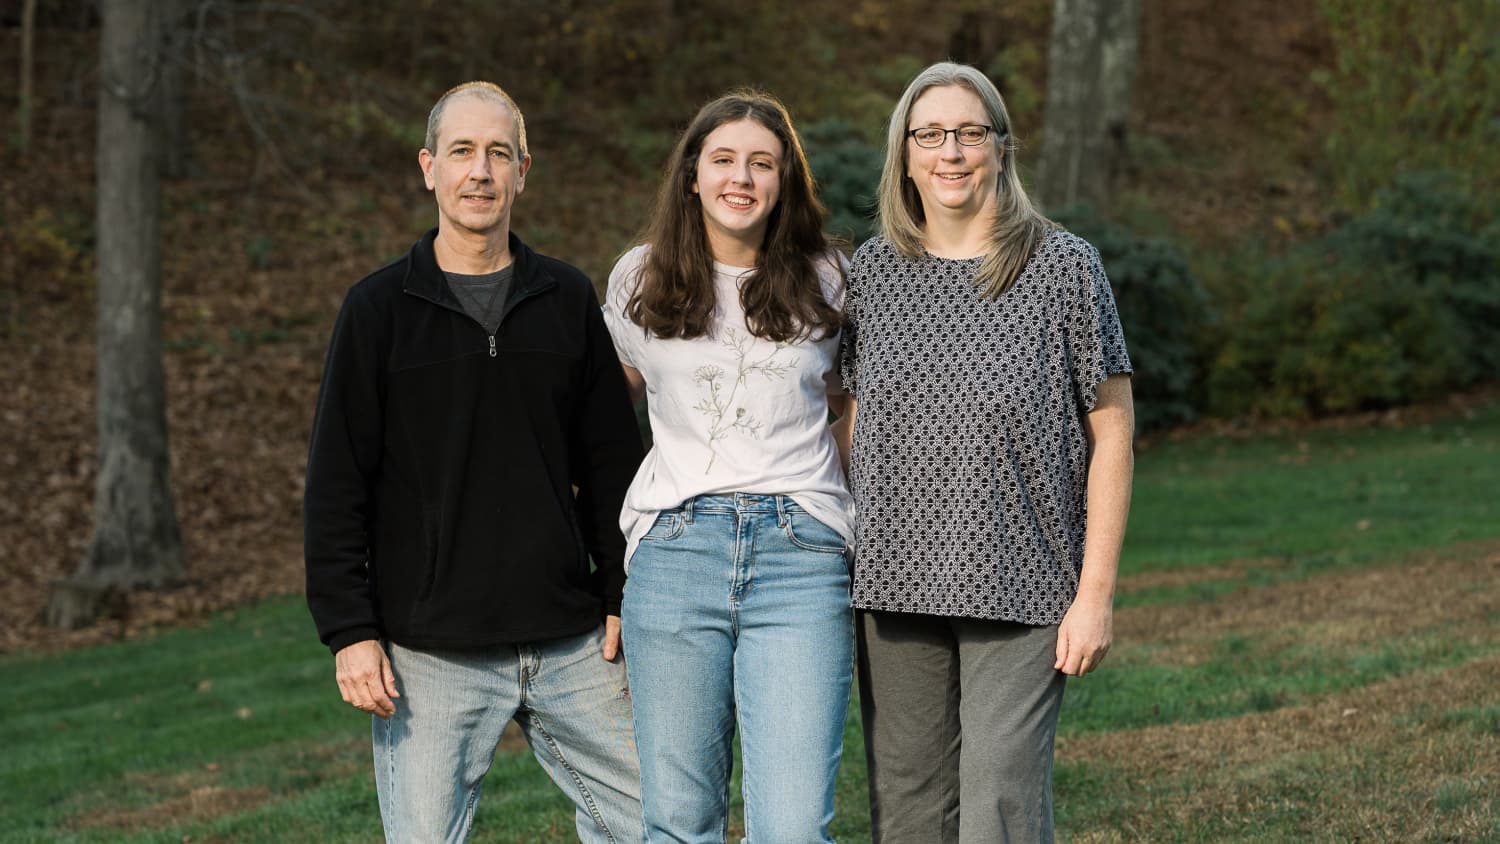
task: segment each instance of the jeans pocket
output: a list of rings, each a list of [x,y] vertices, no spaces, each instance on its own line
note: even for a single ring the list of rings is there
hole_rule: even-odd
[[[680,512],[676,510],[661,511],[646,534],[641,537],[641,541],[669,541],[678,538],[684,530],[685,522]]]
[[[788,513],[785,528],[788,539],[797,547],[809,551],[842,555],[846,553],[847,543],[837,531],[807,513],[794,511]]]

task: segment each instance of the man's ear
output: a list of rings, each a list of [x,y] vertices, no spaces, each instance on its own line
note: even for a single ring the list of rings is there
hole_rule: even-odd
[[[435,160],[431,152],[425,148],[419,151],[418,159],[419,164],[424,176],[424,181],[427,189],[431,190],[435,189],[435,182],[432,174],[432,170]]]
[[[519,176],[517,182],[516,189],[518,193],[524,189],[525,182],[525,178],[531,166],[533,160],[531,155],[527,154],[520,160],[518,171]]]

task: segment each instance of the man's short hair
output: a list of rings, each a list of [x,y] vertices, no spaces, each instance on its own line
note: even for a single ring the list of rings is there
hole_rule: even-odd
[[[526,130],[523,116],[512,97],[499,86],[487,81],[470,81],[454,87],[443,94],[435,104],[430,112],[427,123],[424,148],[434,155],[438,152],[436,148],[438,131],[444,109],[450,99],[460,96],[473,96],[490,100],[507,108],[515,121],[517,128],[519,157],[523,158],[528,155]]]

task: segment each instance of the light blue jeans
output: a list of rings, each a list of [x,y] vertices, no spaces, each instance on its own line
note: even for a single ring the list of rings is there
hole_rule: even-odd
[[[827,842],[851,681],[853,644],[848,571],[843,538],[785,496],[737,494],[699,497],[660,515],[635,552],[625,590],[622,618],[640,759],[646,842],[725,842],[733,736],[737,723],[741,739],[746,841],[764,844]]]
[[[641,841],[638,765],[631,723],[631,706],[623,665],[602,660],[602,627],[589,634],[564,639],[473,650],[419,651],[386,642],[400,696],[391,719],[373,718],[374,763],[382,818],[388,843],[466,841],[482,784],[505,725],[515,718],[537,760],[574,804],[579,840],[593,844]]]

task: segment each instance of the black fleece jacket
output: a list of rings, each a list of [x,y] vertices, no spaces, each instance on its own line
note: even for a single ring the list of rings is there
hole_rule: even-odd
[[[618,519],[623,497],[643,454],[621,370],[588,277],[565,263],[533,253],[512,233],[513,280],[499,329],[493,337],[463,311],[433,256],[434,228],[407,255],[357,283],[346,296],[333,331],[311,437],[304,502],[307,599],[321,639],[333,652],[359,641],[382,637],[416,648],[463,648],[577,635],[595,628],[605,614],[618,614],[625,575]]]

